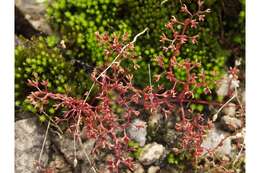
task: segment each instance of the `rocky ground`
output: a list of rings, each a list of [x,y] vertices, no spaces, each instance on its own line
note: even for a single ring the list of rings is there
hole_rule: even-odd
[[[46,124],[40,124],[35,115],[24,113],[16,113],[15,132],[15,167],[16,173],[30,173],[35,171],[40,155],[44,166],[51,167],[55,172],[62,173],[92,173],[90,166],[84,155],[84,152],[90,152],[93,146],[94,141],[83,140],[83,146],[84,150],[78,145],[74,146],[74,142],[73,137],[67,134],[61,135],[55,131],[51,130],[46,137]],[[206,149],[211,150],[216,148],[216,156],[222,160],[230,161],[234,164],[244,157],[245,153],[244,145],[237,146],[238,143],[243,144],[245,129],[245,115],[239,110],[235,108],[234,103],[230,102],[221,112],[216,119],[212,128],[205,137],[202,146]],[[148,135],[147,128],[147,123],[138,119],[133,122],[133,126],[127,130],[131,138],[139,143],[143,148],[141,153],[135,166],[134,173],[154,173],[158,172],[167,173],[177,173],[174,167],[161,165],[161,161],[165,159],[167,153],[169,152],[164,145],[157,142],[147,142]],[[21,34],[27,37],[39,34],[49,34],[52,32],[44,17],[44,2],[32,0],[16,0],[16,34]],[[147,122],[152,124],[157,123],[160,119],[160,115]],[[244,92],[240,90],[240,99],[244,106]],[[174,136],[176,131],[169,129],[166,135]],[[144,125],[143,128],[136,129],[135,126],[138,122]],[[244,172],[243,168],[235,168],[235,172]],[[16,44],[19,44],[19,40],[16,37]],[[43,143],[46,138],[44,148],[42,151]],[[75,154],[77,157],[77,163],[75,163]],[[168,143],[175,142],[170,140],[170,137]],[[207,156],[207,150],[203,151]],[[100,163],[99,167],[102,167],[102,163]],[[209,163],[214,162],[209,160]],[[75,153],[76,146],[76,155]]]
[[[75,166],[74,158],[75,158],[73,137],[67,134],[61,135],[54,131],[49,131],[41,158],[44,165],[50,167],[56,171],[54,172],[65,173],[91,173],[91,169],[85,158],[84,153],[79,144],[76,143],[76,147],[77,165]],[[36,164],[40,154],[45,136],[46,126],[40,124],[36,117],[21,119],[15,122],[15,140],[16,144],[15,151],[15,157],[16,173],[31,173],[36,168]],[[230,161],[238,159],[244,155],[244,152],[239,154],[238,148],[235,144],[237,140],[243,140],[245,131],[243,127],[243,122],[233,114],[222,115],[219,121],[214,124],[213,128],[209,131],[202,144],[202,146],[206,149],[212,149],[217,148],[215,152],[218,158]],[[167,151],[166,147],[159,143],[155,142],[149,143],[145,142],[147,137],[146,128],[146,127],[138,129],[129,128],[129,133],[132,138],[133,139],[139,142],[140,146],[144,146],[138,160],[138,162],[135,166],[135,173],[142,173],[146,172],[151,173],[162,172],[175,173],[174,168],[160,168],[162,159],[165,159],[166,155],[169,151]],[[95,141],[84,141],[83,143],[85,151],[90,152]],[[134,125],[138,121],[140,124],[141,120],[135,120]],[[237,170],[238,172],[242,172],[242,170]],[[222,146],[218,146],[222,142]],[[207,153],[205,149],[205,154]]]

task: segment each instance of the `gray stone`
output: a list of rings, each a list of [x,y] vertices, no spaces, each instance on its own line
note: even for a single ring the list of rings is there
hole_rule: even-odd
[[[16,7],[25,15],[25,17],[32,25],[36,30],[41,31],[47,34],[51,34],[52,32],[52,31],[44,15],[45,15],[46,7],[46,1],[51,1],[49,0],[16,0],[15,3]]]
[[[226,73],[222,79],[221,79],[218,87],[216,93],[217,91],[218,96],[223,96],[223,97],[227,95],[228,93],[229,83],[230,81],[227,74]]]
[[[217,88],[217,92],[216,90],[218,96],[226,97],[225,96],[229,93],[227,92],[231,89],[232,90],[234,90],[234,89],[239,87],[239,82],[238,80],[234,80],[231,75],[225,74],[223,78],[221,79]]]
[[[53,143],[64,156],[67,161],[72,165],[74,165],[75,156],[74,141],[72,137],[68,135],[65,135],[61,137],[56,136],[52,138]],[[81,148],[79,143],[77,141],[75,144],[76,152],[76,156],[78,160],[79,163],[80,159],[82,161],[86,160],[85,157],[86,159],[84,152]],[[89,156],[94,145],[94,141],[92,140],[90,140],[83,143],[84,149]]]
[[[242,127],[242,121],[236,118],[232,117],[225,115],[227,116],[223,116],[221,119],[221,124],[223,128],[224,129],[228,131],[233,132]]]
[[[226,105],[223,109],[224,114],[227,115],[234,117],[236,113],[236,104],[232,103],[228,103],[227,106]]]
[[[216,147],[215,153],[222,157],[226,155],[228,156],[232,156],[232,149],[231,140],[228,136],[223,142],[223,145],[217,147],[224,138],[230,134],[228,133],[218,129],[214,126],[208,133],[206,137],[203,141],[201,146],[204,148],[204,154],[207,153],[208,150],[214,150]]]
[[[145,171],[143,167],[140,163],[136,163],[135,165],[134,163],[134,173],[144,173]]]
[[[160,167],[158,166],[151,166],[150,168],[149,166],[147,173],[158,173],[160,169]]]
[[[88,161],[86,158],[84,151],[87,153],[90,158],[91,158],[91,151],[93,148],[94,144],[94,140],[90,140],[83,142],[83,144],[84,152],[82,149],[79,143],[76,141],[75,145],[76,151],[76,160],[75,157],[74,141],[72,136],[71,138],[71,135],[66,134],[61,137],[56,136],[56,135],[52,137],[53,144],[55,145],[57,149],[61,152],[65,159],[73,169],[74,171],[72,172],[87,173],[93,173],[93,171],[92,171]]]
[[[18,173],[30,173],[35,172],[36,168],[35,167],[35,162],[38,161],[45,135],[45,129],[37,123],[37,118],[31,118],[27,119],[16,121],[15,126],[15,172]],[[45,148],[42,155],[41,160],[45,165],[48,161],[48,155],[50,151],[50,142],[48,138],[47,138],[45,146]]]
[[[128,135],[129,133],[130,138],[134,140],[140,144],[140,146],[144,146],[145,145],[147,132],[147,127],[146,122],[139,119],[135,119],[131,124],[129,128],[127,129]]]
[[[71,168],[71,167],[66,161],[63,157],[62,155],[56,154],[53,156],[53,160],[49,163],[49,167],[50,167],[56,171],[54,172],[65,173],[71,173],[74,171]]]
[[[144,146],[144,148],[143,148],[139,158],[138,158],[140,162],[144,165],[150,165],[155,162],[161,159],[163,156],[165,152],[165,147],[163,145],[159,144],[158,145],[155,141],[154,143],[151,143]]]

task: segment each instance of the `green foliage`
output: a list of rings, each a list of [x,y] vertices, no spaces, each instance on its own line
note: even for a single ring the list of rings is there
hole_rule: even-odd
[[[76,69],[72,64],[68,62],[63,58],[59,49],[52,46],[56,44],[56,38],[52,36],[47,38],[41,37],[37,38],[35,37],[30,40],[27,40],[21,37],[20,38],[23,43],[17,46],[15,50],[15,92],[16,106],[22,106],[26,110],[35,112],[34,108],[24,100],[31,90],[27,84],[27,79],[35,79],[39,81],[47,80],[50,91],[61,93],[67,93],[74,96],[78,96],[82,94],[87,88],[90,84],[86,73],[84,70],[80,70],[76,71]],[[48,113],[52,114],[56,111],[51,107]]]
[[[230,50],[231,54],[227,56],[227,60],[226,62],[230,61],[234,61],[234,59],[241,58],[244,62],[245,40],[245,0],[216,1],[217,0],[208,0],[204,3],[212,9],[212,12],[208,18],[208,24],[210,30],[220,41],[222,45],[222,50],[225,49]]]
[[[159,55],[165,55],[165,61],[167,61],[171,55],[163,53],[159,42],[162,32],[167,32],[164,26],[171,17],[173,15],[179,18],[183,18],[185,16],[180,15],[177,10],[179,9],[180,5],[179,1],[171,0],[162,4],[161,1],[151,0],[144,1],[140,0],[131,0],[124,3],[126,11],[125,16],[130,22],[129,24],[132,29],[132,33],[135,34],[146,27],[149,27],[149,31],[147,35],[142,38],[142,40],[136,43],[138,55],[142,56],[138,63],[141,67],[139,71],[136,71],[135,79],[136,84],[142,87],[148,84],[147,64],[151,62],[152,73],[158,72],[159,69],[154,68],[156,63],[152,60]],[[226,60],[231,54],[221,46],[216,36],[216,32],[219,32],[220,27],[219,26],[218,13],[213,11],[209,16],[199,30],[194,28],[192,32],[196,33],[200,32],[200,34],[197,46],[190,43],[186,44],[182,49],[181,53],[178,57],[178,59],[184,59],[188,58],[193,61],[201,62],[204,71],[210,84],[211,82],[210,89],[214,88],[214,81],[218,80],[223,73]],[[212,3],[206,3],[206,8],[220,8],[220,4]],[[196,7],[195,2],[188,5],[195,9]],[[195,97],[200,97],[201,93],[195,91]],[[177,75],[182,76],[181,72],[177,72]],[[219,7],[213,7],[217,5]]]
[[[44,123],[47,119],[45,115],[40,115],[39,117],[39,121],[43,123],[43,121]]]
[[[178,172],[187,172],[192,171],[196,172],[196,168],[195,170],[193,166],[191,166],[195,163],[192,163],[192,156],[188,153],[184,151],[178,154],[174,154],[176,153],[171,152],[166,156],[166,160],[165,160],[168,165],[173,168]]]
[[[129,24],[132,30],[133,34],[136,34],[148,26],[149,30],[146,35],[142,39],[141,41],[137,42],[137,46],[141,47],[142,51],[139,50],[139,54],[147,60],[153,56],[157,55],[161,51],[160,44],[159,40],[163,30],[164,26],[168,21],[173,14],[174,9],[177,9],[175,1],[170,1],[164,4],[161,4],[161,1],[155,0],[149,0],[145,1],[141,0],[130,0],[125,2],[123,6],[125,10],[123,14],[124,18],[129,20]]]
[[[61,39],[65,41],[67,48],[65,52],[66,57],[79,59],[90,64],[102,65],[106,61],[111,61],[111,59],[104,59],[103,53],[103,49],[98,46],[95,37],[95,32],[127,32],[131,35],[135,35],[146,27],[149,27],[149,33],[136,43],[136,47],[137,55],[142,56],[137,62],[139,66],[141,66],[140,70],[135,71],[135,83],[141,87],[147,85],[148,81],[147,68],[147,64],[151,63],[152,73],[158,72],[159,69],[154,68],[155,62],[152,60],[159,55],[163,55],[162,48],[159,41],[162,32],[166,32],[164,26],[172,15],[182,18],[183,16],[178,14],[178,10],[180,6],[180,2],[175,0],[171,0],[163,2],[156,0],[131,0],[127,1],[117,0],[99,0],[95,1],[89,0],[72,1],[58,0],[49,5],[47,12],[52,25],[59,34]],[[218,11],[213,11],[205,22],[200,31],[200,39],[197,46],[190,43],[185,45],[182,50],[178,58],[188,58],[194,61],[201,61],[205,72],[208,79],[212,81],[218,80],[221,74],[223,74],[225,62],[230,53],[220,46],[218,39],[214,34],[219,31],[220,26],[218,18]],[[220,8],[220,3],[208,1],[205,8]],[[191,2],[189,6],[196,8],[195,2]],[[194,29],[194,33],[198,33],[198,29]],[[165,60],[171,55],[167,54]],[[196,97],[201,97],[198,92]],[[237,37],[236,41],[240,41]],[[213,82],[211,87],[213,89]]]
[[[198,110],[196,111],[202,112],[204,108],[204,106],[200,104],[191,104],[191,106],[190,106],[193,111]]]
[[[155,68],[156,62],[153,60],[159,55],[163,55],[166,62],[171,55],[163,52],[159,42],[162,32],[166,32],[165,25],[173,15],[181,19],[186,17],[179,13],[180,1],[176,0],[169,0],[164,2],[156,0],[130,0],[126,1],[120,0],[86,0],[74,1],[58,0],[48,5],[47,15],[52,26],[59,36],[59,39],[49,38],[48,43],[50,46],[55,44],[59,40],[64,40],[66,47],[64,54],[67,59],[78,59],[87,63],[99,66],[108,61],[111,61],[113,57],[106,59],[103,55],[103,49],[99,47],[95,38],[95,32],[118,32],[122,33],[127,32],[131,35],[135,35],[148,26],[150,31],[135,44],[138,57],[136,62],[141,68],[134,71],[134,81],[137,86],[143,87],[149,84],[148,64],[151,64],[151,72],[153,75],[161,69]],[[233,52],[228,51],[230,48],[220,43],[222,32],[227,40],[225,44],[229,45],[231,44],[240,45],[244,50],[244,41],[245,5],[244,0],[240,0],[241,10],[238,17],[234,18],[230,18],[222,16],[223,6],[220,1],[212,0],[205,0],[205,9],[209,7],[212,11],[201,26],[188,32],[196,33],[200,33],[197,45],[188,42],[182,49],[180,54],[176,59],[184,59],[188,58],[192,61],[197,61],[202,63],[202,70],[205,73],[210,89],[214,89],[215,83],[225,71],[225,63],[233,56]],[[186,3],[194,12],[197,7],[195,1],[184,0],[183,3]],[[200,88],[194,91],[194,97],[199,98],[203,97],[203,93]],[[178,70],[177,76],[184,79],[184,74]],[[203,110],[200,105],[195,106],[193,110]],[[235,56],[243,57],[243,50]],[[207,98],[209,101],[213,98]]]
[[[126,24],[126,21],[120,20],[118,13],[120,2],[119,0],[85,0],[75,1],[57,0],[49,5],[47,11],[48,17],[51,23],[55,30],[59,33],[60,37],[65,43],[67,47],[65,54],[66,54],[66,57],[72,58],[76,58],[89,63],[100,65],[104,63],[103,49],[98,46],[96,40],[95,36],[95,32],[99,31],[100,33],[109,32],[115,32],[120,31],[121,33],[126,32],[131,33]]]
[[[179,163],[179,159],[177,157],[176,159],[176,155],[175,157],[173,153],[169,153],[167,157],[167,162],[170,164],[176,164],[176,165]]]
[[[143,147],[140,147],[139,143],[138,143],[134,141],[130,140],[128,143],[128,146],[132,148],[134,151],[130,153],[130,156],[136,159],[138,159],[139,158],[142,151],[143,151],[142,148]]]

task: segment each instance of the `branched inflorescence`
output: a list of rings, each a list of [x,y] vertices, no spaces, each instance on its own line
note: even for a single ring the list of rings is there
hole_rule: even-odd
[[[76,99],[63,94],[52,93],[47,90],[47,81],[42,83],[29,81],[30,85],[36,87],[37,91],[32,92],[28,97],[31,103],[41,112],[45,112],[45,107],[51,102],[55,102],[55,108],[64,113],[60,116],[56,116],[54,120],[57,124],[65,122],[70,126],[67,128],[79,138],[79,128],[84,129],[87,139],[95,139],[95,145],[91,153],[97,154],[104,150],[114,155],[106,162],[111,172],[119,172],[120,167],[124,165],[129,169],[133,169],[133,159],[129,155],[131,148],[128,144],[130,138],[127,133],[127,129],[135,118],[140,116],[141,109],[146,110],[152,114],[160,111],[166,118],[175,112],[179,119],[176,125],[176,130],[182,133],[178,141],[180,149],[185,149],[193,153],[195,157],[199,157],[202,151],[201,145],[202,140],[209,123],[204,120],[200,114],[196,114],[189,109],[189,103],[203,103],[203,101],[194,99],[193,94],[194,89],[200,87],[204,88],[205,95],[210,94],[203,71],[198,74],[197,73],[201,67],[199,63],[190,61],[187,59],[179,62],[175,59],[181,50],[182,45],[189,40],[195,44],[197,41],[198,34],[190,36],[188,34],[189,30],[197,27],[199,22],[204,20],[205,15],[209,10],[201,11],[203,1],[197,0],[198,11],[194,13],[190,12],[185,4],[181,7],[181,12],[188,16],[184,21],[177,20],[174,16],[166,26],[171,33],[170,37],[163,34],[161,38],[162,43],[170,43],[164,50],[173,52],[166,69],[166,65],[162,57],[158,57],[158,64],[160,68],[165,70],[161,74],[154,75],[153,83],[143,89],[135,87],[133,83],[133,75],[126,69],[121,66],[120,62],[126,58],[133,58],[134,43],[137,37],[131,42],[127,44],[128,37],[126,33],[121,37],[114,35],[102,34],[96,33],[97,39],[101,44],[107,46],[104,52],[105,56],[114,56],[116,57],[112,63],[106,67],[96,68],[91,75],[93,82],[93,86],[96,85],[99,91],[94,97],[94,101],[89,101],[88,97],[92,89],[87,92],[87,98],[83,99]],[[179,78],[175,74],[176,69],[183,70],[185,74],[185,78]],[[165,78],[169,81],[170,86],[166,87],[159,82],[161,78]],[[117,111],[112,107],[115,105],[123,111]],[[182,29],[176,30],[175,25],[181,25]]]
[[[163,43],[167,42],[170,43],[168,46],[164,47],[164,51],[172,50],[174,52],[174,56],[177,56],[180,52],[180,50],[183,44],[190,40],[193,44],[197,44],[197,38],[200,36],[197,34],[193,35],[189,35],[188,32],[189,30],[194,29],[198,27],[199,22],[203,22],[205,18],[205,14],[210,12],[210,9],[204,10],[202,10],[203,1],[199,0],[197,0],[198,11],[194,12],[194,13],[190,11],[184,3],[180,11],[183,14],[189,16],[182,20],[178,20],[176,17],[172,16],[172,18],[165,26],[167,29],[171,31],[171,35],[167,37],[167,34],[163,33],[160,41]]]
[[[211,11],[209,10],[202,10],[203,1],[198,0],[197,2],[198,10],[192,14],[184,3],[180,11],[181,12],[188,17],[182,20],[178,20],[173,15],[172,19],[164,26],[170,31],[170,37],[163,33],[160,41],[168,46],[162,48],[165,52],[172,51],[172,56],[169,61],[167,69],[161,74],[155,76],[157,82],[161,77],[165,77],[172,84],[170,88],[166,89],[161,85],[153,90],[165,90],[163,94],[154,93],[152,88],[144,90],[149,92],[144,95],[144,97],[151,109],[159,110],[158,105],[161,109],[162,113],[166,116],[174,112],[178,112],[180,119],[180,121],[176,123],[176,130],[177,130],[183,133],[179,140],[180,148],[190,151],[196,157],[200,156],[203,150],[201,146],[202,140],[207,128],[210,123],[205,123],[205,122],[200,114],[194,114],[189,108],[188,103],[208,103],[194,98],[193,93],[196,88],[204,88],[204,94],[207,95],[211,93],[210,89],[208,87],[203,70],[198,74],[199,69],[202,67],[198,62],[192,62],[188,59],[184,59],[183,61],[177,62],[176,57],[180,52],[183,45],[189,40],[195,45],[197,42],[198,34],[193,35],[189,35],[189,31],[198,26],[199,22],[204,22],[205,14]],[[176,69],[184,71],[185,77],[183,78],[178,78],[175,74]],[[161,68],[166,67],[162,57],[158,57],[158,63]]]
[[[129,168],[132,168],[132,159],[126,154],[130,149],[127,144],[129,140],[126,130],[133,118],[138,116],[139,112],[130,106],[131,101],[131,95],[135,95],[134,94],[131,84],[131,79],[125,79],[126,84],[120,83],[120,73],[116,66],[112,66],[112,70],[114,75],[112,76],[103,75],[96,83],[100,88],[100,92],[96,97],[98,104],[94,106],[87,103],[83,100],[76,99],[65,95],[52,93],[46,90],[40,90],[40,83],[30,82],[30,84],[38,88],[38,91],[34,92],[28,97],[31,103],[37,107],[42,112],[44,112],[44,106],[47,106],[48,102],[51,100],[57,103],[55,105],[56,109],[65,109],[62,117],[54,117],[57,124],[64,122],[69,123],[70,132],[77,133],[77,129],[78,121],[80,121],[80,125],[84,127],[85,134],[88,139],[95,139],[95,146],[92,151],[93,153],[97,153],[103,149],[106,149],[112,152],[114,158],[108,161],[109,166],[112,171],[118,170],[118,168],[121,163],[125,165]],[[119,105],[125,110],[120,114],[116,114],[112,109],[113,104]]]
[[[128,156],[128,152],[130,149],[127,144],[129,140],[126,130],[129,126],[132,120],[140,114],[132,105],[137,103],[138,101],[137,91],[132,84],[132,80],[133,76],[125,73],[125,71],[116,60],[115,62],[98,75],[98,68],[93,72],[91,76],[94,82],[99,88],[99,92],[95,97],[97,104],[95,105],[91,105],[84,100],[74,98],[61,94],[52,93],[47,90],[48,82],[38,82],[28,81],[29,85],[35,87],[38,91],[33,92],[28,97],[29,101],[41,112],[45,112],[44,108],[48,105],[50,101],[55,102],[54,107],[63,111],[63,115],[59,117],[55,117],[55,122],[58,124],[64,122],[69,123],[69,130],[79,137],[78,130],[77,131],[79,125],[84,127],[85,134],[88,139],[95,139],[95,145],[91,153],[98,153],[103,149],[107,149],[115,156],[108,161],[108,166],[111,172],[118,172],[118,168],[122,164],[132,169],[133,165],[132,158]],[[132,50],[133,46],[132,42],[136,42],[136,38],[129,44],[125,46],[119,43],[119,39],[115,34],[112,38],[106,34],[102,35],[102,36],[97,33],[97,38],[102,44],[109,45],[105,52],[106,55],[111,54],[116,54],[123,58],[128,56],[128,52]],[[123,108],[123,112],[116,114],[113,109],[113,105]],[[123,36],[123,42],[125,38],[127,35]]]

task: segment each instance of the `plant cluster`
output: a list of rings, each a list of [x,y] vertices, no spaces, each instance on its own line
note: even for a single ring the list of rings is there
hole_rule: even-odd
[[[179,134],[177,145],[179,152],[187,151],[191,153],[194,159],[197,159],[202,153],[203,148],[201,146],[203,136],[210,127],[210,122],[206,119],[202,115],[191,109],[191,103],[198,104],[208,104],[210,102],[194,97],[194,92],[200,87],[205,96],[212,93],[207,83],[204,71],[200,63],[185,59],[178,60],[177,56],[181,53],[182,49],[188,41],[195,45],[198,41],[199,35],[195,32],[190,32],[199,25],[204,19],[209,10],[202,10],[203,1],[197,0],[196,3],[197,10],[192,13],[184,3],[181,7],[181,12],[184,18],[180,19],[173,16],[165,26],[168,31],[161,35],[161,41],[163,45],[163,51],[170,52],[171,55],[166,62],[163,55],[157,57],[156,61],[160,70],[157,74],[153,74],[149,73],[149,84],[143,88],[136,87],[134,83],[134,76],[131,70],[141,68],[134,62],[125,67],[124,63],[136,57],[134,44],[139,36],[145,33],[147,29],[135,36],[133,41],[129,42],[129,35],[126,33],[122,35],[118,34],[109,35],[108,33],[100,34],[96,32],[96,37],[98,42],[105,47],[104,54],[105,57],[115,57],[111,63],[97,68],[92,72],[91,77],[93,83],[89,90],[85,94],[85,98],[79,98],[71,97],[66,94],[57,93],[49,91],[47,81],[41,82],[29,80],[29,84],[37,89],[28,96],[28,99],[35,108],[41,113],[47,114],[46,109],[51,101],[56,110],[61,110],[62,114],[54,116],[52,120],[58,125],[65,123],[77,140],[81,142],[80,132],[83,128],[88,139],[94,139],[95,143],[92,153],[97,155],[101,152],[105,152],[112,155],[107,162],[107,166],[111,172],[118,172],[124,167],[132,170],[133,166],[134,160],[129,153],[135,149],[132,145],[127,144],[132,142],[126,130],[135,118],[145,118],[142,114],[143,110],[151,116],[154,114],[159,113],[163,115],[165,120],[171,116],[176,116],[177,121],[174,125]],[[98,90],[93,98],[89,97],[94,87]],[[121,108],[120,111],[114,110],[114,105]],[[181,72],[181,76],[176,72]],[[163,81],[167,81],[167,86]]]
[[[99,48],[95,38],[94,32],[98,31],[102,32],[106,31],[110,33],[121,31],[129,34],[130,36],[137,33],[147,27],[149,27],[149,30],[142,40],[137,43],[135,47],[137,56],[143,56],[137,60],[142,69],[147,69],[147,63],[150,63],[152,67],[152,73],[156,73],[160,70],[156,66],[156,62],[152,59],[159,55],[167,55],[162,50],[158,41],[160,38],[160,33],[165,31],[164,24],[174,15],[184,19],[183,15],[178,13],[178,9],[182,5],[182,1],[171,0],[167,1],[145,0],[132,0],[128,1],[116,0],[103,0],[93,1],[89,0],[79,1],[73,1],[59,0],[54,3],[50,4],[48,8],[48,17],[54,29],[62,40],[64,40],[67,46],[66,53],[66,57],[75,58],[83,62],[90,64],[101,65],[105,62],[112,61],[112,56],[105,59],[102,53],[102,48]],[[200,28],[193,28],[194,31],[200,29],[200,34],[198,45],[195,46],[189,42],[184,47],[180,55],[175,58],[180,59],[184,59],[188,57],[192,60],[201,62],[204,67],[207,78],[213,81],[218,80],[224,71],[223,68],[229,54],[220,44],[215,34],[219,28],[218,13],[212,13]],[[143,76],[147,74],[142,70],[140,70],[135,73],[136,78],[135,83],[142,87],[144,87],[148,81]],[[189,1],[188,6],[192,11],[196,10],[196,1]],[[213,3],[206,1],[206,5],[210,7],[221,6],[219,3]],[[168,52],[165,62],[172,53]],[[200,97],[201,93],[198,91],[195,96]],[[179,24],[177,27],[181,27]]]
[[[41,83],[29,81],[30,85],[36,87],[39,91],[34,92],[28,97],[31,103],[43,113],[45,112],[44,108],[50,100],[54,101],[56,109],[63,109],[64,115],[61,117],[55,117],[58,125],[64,121],[69,122],[69,129],[76,134],[80,131],[79,126],[83,125],[85,132],[87,138],[92,138],[96,139],[95,146],[92,152],[95,153],[99,152],[103,149],[111,150],[114,157],[108,161],[109,168],[112,171],[118,171],[119,166],[122,164],[131,169],[133,167],[131,158],[126,153],[131,150],[126,143],[130,140],[126,132],[126,128],[130,125],[132,119],[139,115],[139,111],[130,106],[134,99],[139,99],[135,92],[135,88],[131,85],[131,76],[125,77],[124,71],[120,66],[113,64],[111,67],[111,73],[110,75],[103,73],[97,77],[95,72],[92,73],[92,79],[98,86],[100,90],[96,97],[97,105],[91,105],[84,100],[80,99],[77,99],[61,94],[52,93],[47,90],[47,83]],[[121,114],[115,114],[111,107],[112,104],[117,104],[124,108],[124,112]],[[122,45],[115,41],[113,45],[110,46],[116,51],[121,51]],[[105,36],[104,35],[103,40],[110,39]],[[42,90],[41,87],[45,87]]]

